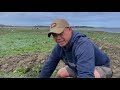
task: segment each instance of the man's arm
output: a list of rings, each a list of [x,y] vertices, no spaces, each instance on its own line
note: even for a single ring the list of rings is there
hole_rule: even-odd
[[[94,72],[95,62],[94,49],[92,44],[89,40],[87,41],[86,41],[82,43],[78,44],[78,45],[75,52],[76,53],[77,63],[77,73],[78,73],[77,77],[80,78],[94,78]]]
[[[59,58],[58,53],[57,47],[55,47],[52,52],[51,54],[46,61],[43,66],[41,71],[39,75],[39,78],[49,78],[51,76],[57,65],[60,60],[60,56]]]

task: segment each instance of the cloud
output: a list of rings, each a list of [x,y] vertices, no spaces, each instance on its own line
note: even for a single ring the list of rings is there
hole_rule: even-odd
[[[120,12],[0,12],[0,24],[4,24],[21,25],[50,25],[51,22],[57,18],[62,18],[67,19],[71,26],[72,25],[86,25],[103,26],[119,26],[120,20]]]

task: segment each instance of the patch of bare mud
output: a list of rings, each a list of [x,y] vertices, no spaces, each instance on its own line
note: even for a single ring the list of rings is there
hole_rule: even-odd
[[[30,68],[34,66],[42,64],[48,56],[47,54],[23,54],[25,55],[20,55],[4,58],[0,58],[0,71],[3,71],[8,72],[13,71],[19,68]]]

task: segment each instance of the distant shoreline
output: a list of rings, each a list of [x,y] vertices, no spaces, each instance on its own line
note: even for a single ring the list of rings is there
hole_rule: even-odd
[[[120,33],[120,28],[117,27],[115,28],[101,27],[96,27],[82,26],[72,26],[72,29],[75,30],[83,30],[96,31],[101,31],[115,33]],[[44,28],[48,29],[51,27],[47,26],[0,26],[0,28],[10,28],[8,29],[13,28],[33,28],[37,29]]]

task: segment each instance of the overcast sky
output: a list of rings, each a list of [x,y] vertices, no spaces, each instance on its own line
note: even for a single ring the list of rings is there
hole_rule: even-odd
[[[11,25],[29,25],[27,26],[32,25],[50,25],[52,21],[56,19],[57,18],[63,18],[67,20],[68,20],[69,24],[72,26],[87,26],[104,27],[120,27],[120,12],[0,12],[0,24]]]

